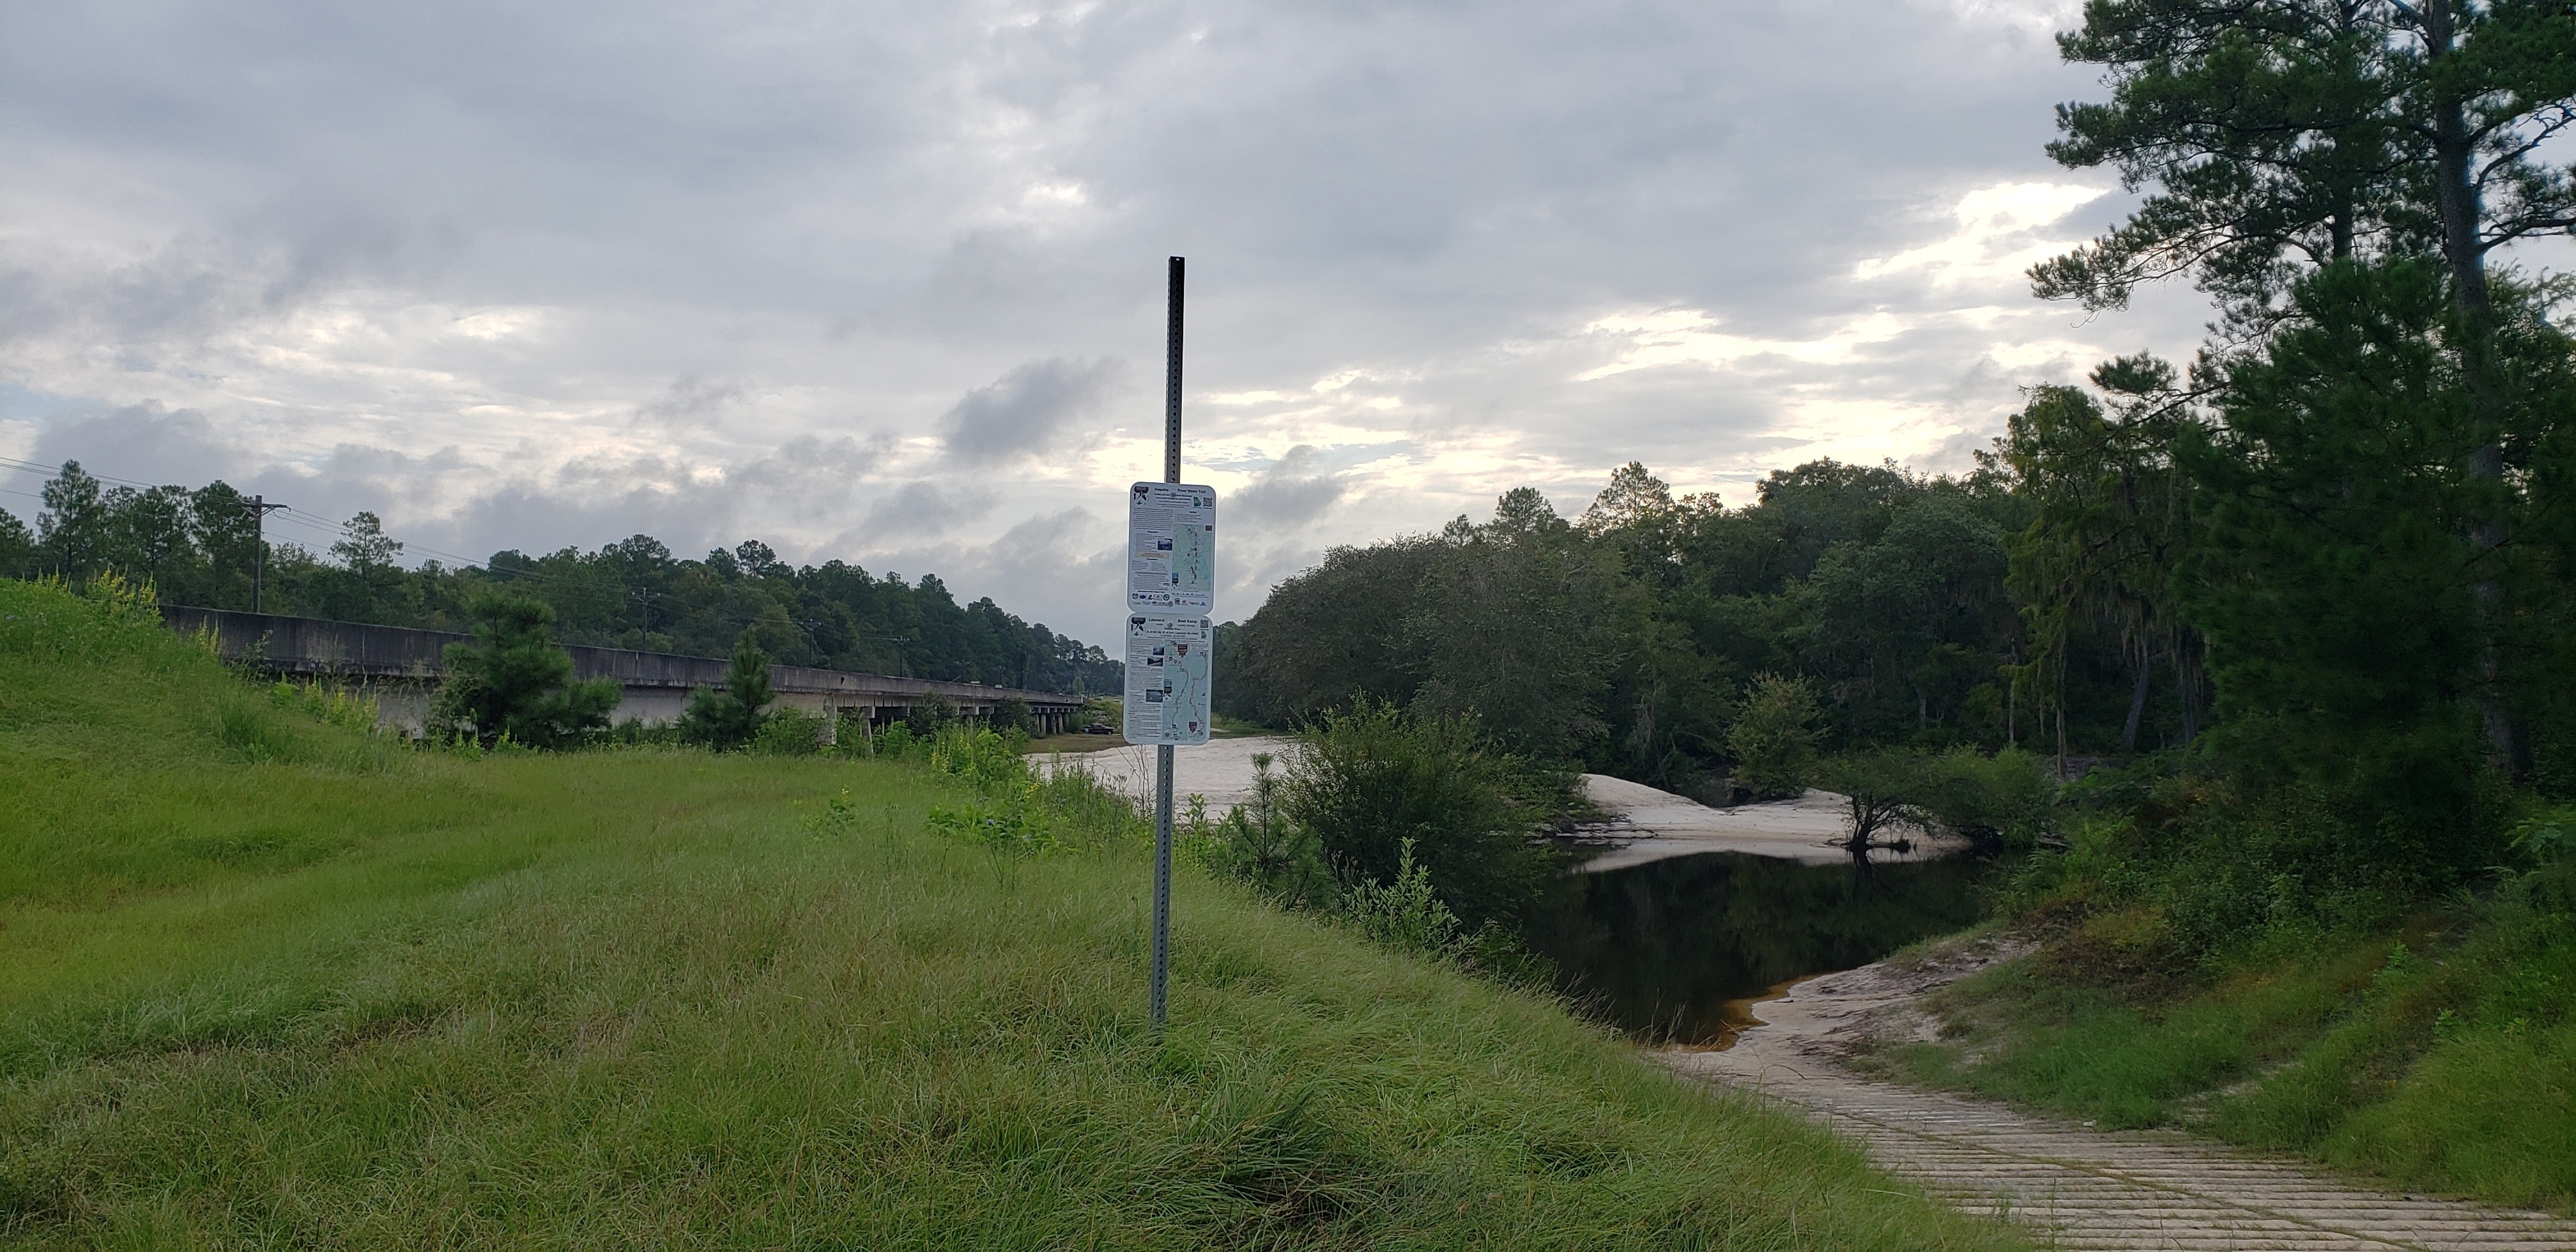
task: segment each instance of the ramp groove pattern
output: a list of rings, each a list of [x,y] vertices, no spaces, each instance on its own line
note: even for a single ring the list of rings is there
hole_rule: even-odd
[[[2023,1223],[2049,1248],[2116,1251],[2297,1249],[2301,1252],[2576,1249],[2576,1220],[2377,1189],[2170,1131],[2106,1132],[1959,1097],[1869,1080],[1837,1065],[1838,1036],[1862,1027],[1871,1011],[1886,1008],[1889,975],[1872,967],[1801,984],[1788,996],[1756,1007],[1764,1022],[1727,1051],[1664,1050],[1651,1055],[1681,1073],[1752,1093],[1824,1122],[1860,1144],[1876,1164],[1964,1211]]]

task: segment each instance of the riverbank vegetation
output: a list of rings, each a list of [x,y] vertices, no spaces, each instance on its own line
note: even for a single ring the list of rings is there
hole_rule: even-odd
[[[1472,719],[1406,713],[1390,705],[1362,700],[1347,710],[1328,711],[1298,733],[1276,758],[1256,757],[1256,779],[1250,800],[1213,820],[1195,811],[1186,823],[1187,844],[1195,858],[1214,873],[1243,883],[1272,904],[1344,919],[1417,952],[1460,957],[1473,967],[1515,979],[1543,973],[1522,944],[1523,927],[1548,899],[1570,858],[1542,838],[1595,815],[1575,774],[1499,748]]]
[[[1439,1247],[1986,1248],[2012,1243],[1877,1176],[1820,1131],[1662,1076],[1551,1002],[1260,904],[1183,866],[1176,885],[1172,1026],[1158,1039],[1144,1024],[1146,840],[1134,810],[1078,780],[1038,784],[997,736],[954,729],[901,762],[652,747],[570,753],[426,750],[377,734],[363,705],[239,678],[133,598],[0,581],[0,1204],[0,1240],[13,1246],[438,1247]]]
[[[2064,106],[2052,155],[2071,168],[2116,171],[2143,201],[2106,235],[2031,270],[2034,293],[2113,313],[2141,283],[2186,276],[2214,300],[2212,338],[2188,364],[2136,353],[2030,393],[1990,448],[1955,476],[1817,461],[1768,474],[1745,503],[1674,494],[1642,465],[1627,465],[1573,518],[1530,487],[1503,494],[1491,519],[1330,554],[1221,636],[1219,697],[1240,714],[1292,725],[1368,698],[1435,716],[1476,716],[1510,749],[1718,800],[1783,795],[1822,781],[1853,796],[1855,822],[1981,824],[2039,851],[2003,903],[2044,949],[1948,1000],[1962,1043],[1898,1058],[1903,1071],[2126,1124],[2176,1119],[2433,1186],[2564,1205],[2576,1202],[2576,998],[2563,974],[2576,950],[2555,837],[2576,794],[2576,351],[2563,319],[2571,285],[2518,243],[2576,232],[2576,174],[2552,162],[2576,97],[2576,12],[2544,3],[2176,5],[2097,0],[2060,44],[2069,60],[2102,68],[2109,99]]]

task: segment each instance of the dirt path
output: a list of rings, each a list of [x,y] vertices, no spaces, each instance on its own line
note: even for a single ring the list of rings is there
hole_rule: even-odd
[[[2381,1191],[2173,1132],[2104,1132],[1962,1098],[1863,1079],[1837,1061],[1860,1038],[1919,1029],[1907,1006],[1917,995],[2011,951],[1991,943],[1959,950],[1944,961],[1905,969],[1884,963],[1808,981],[1753,1010],[1760,1022],[1726,1051],[1664,1050],[1649,1054],[1682,1073],[1745,1089],[1796,1108],[1859,1141],[1877,1164],[1969,1212],[2007,1216],[2037,1230],[2045,1247],[2095,1249],[2576,1249],[2576,1222],[2536,1213]]]

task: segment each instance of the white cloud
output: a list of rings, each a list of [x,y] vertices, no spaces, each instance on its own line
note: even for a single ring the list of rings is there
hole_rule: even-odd
[[[2032,182],[1996,185],[1974,189],[1960,197],[1953,211],[1957,229],[1945,239],[1887,257],[1863,259],[1854,269],[1855,278],[1867,280],[1922,270],[1945,285],[2017,280],[2035,262],[2065,251],[2079,240],[2072,238],[2037,239],[2034,233],[2109,193],[2106,189],[2076,185]]]
[[[1636,369],[1675,365],[1727,366],[1748,358],[1777,357],[1794,363],[1819,364],[1848,360],[1859,347],[1891,340],[1908,328],[1904,320],[1877,309],[1851,319],[1823,335],[1808,339],[1761,338],[1727,334],[1715,329],[1719,321],[1701,310],[1673,310],[1640,315],[1615,315],[1594,320],[1586,329],[1591,333],[1630,341],[1614,361],[1575,376],[1577,381],[1589,381]]]

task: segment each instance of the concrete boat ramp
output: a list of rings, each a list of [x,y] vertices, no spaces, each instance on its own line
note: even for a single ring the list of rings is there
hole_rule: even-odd
[[[1759,1023],[1725,1049],[1668,1048],[1646,1054],[1684,1076],[1744,1092],[1820,1123],[1857,1143],[1878,1166],[1964,1211],[2023,1224],[2048,1248],[2136,1252],[2171,1249],[2212,1250],[2297,1249],[2303,1252],[2500,1252],[2505,1249],[2576,1249],[2576,1222],[2561,1216],[2389,1190],[2172,1131],[2108,1131],[1947,1094],[1875,1081],[1844,1067],[1845,1055],[1894,1038],[1920,1037],[1931,1028],[1911,1007],[1923,994],[1992,962],[2019,954],[2019,946],[1989,939],[1945,946],[1929,959],[1887,961],[1798,983],[1784,995],[1751,1006]]]

